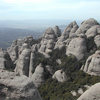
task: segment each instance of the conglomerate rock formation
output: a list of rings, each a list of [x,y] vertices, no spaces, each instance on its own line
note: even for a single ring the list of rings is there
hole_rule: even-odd
[[[43,36],[40,40],[41,41],[37,41],[31,36],[29,36],[23,39],[19,39],[14,41],[10,47],[6,50],[0,49],[0,81],[1,87],[0,94],[0,98],[4,98],[6,100],[12,100],[13,98],[19,100],[41,100],[41,98],[35,86],[38,87],[45,83],[46,79],[51,78],[58,81],[62,83],[68,81],[68,77],[70,77],[70,69],[73,70],[72,68],[68,69],[67,67],[71,66],[69,65],[63,66],[66,62],[68,60],[73,59],[70,57],[74,57],[77,61],[85,62],[80,69],[86,73],[90,75],[100,76],[100,29],[100,25],[95,19],[91,18],[90,19],[83,21],[79,27],[75,21],[71,23],[70,23],[62,33],[58,26],[56,26],[53,28],[48,28],[45,32]],[[90,100],[90,99],[85,99],[83,97],[85,94],[87,98],[88,93],[87,91],[84,95],[77,100]],[[99,93],[97,93],[97,97],[95,100],[100,100],[99,95],[100,93],[99,89],[97,88],[99,85],[98,83],[96,88],[98,89],[97,92],[99,91]],[[65,56],[69,57],[64,63],[63,60]],[[60,57],[59,57],[62,53],[64,55]],[[75,61],[71,60],[71,64]],[[76,69],[78,69],[78,66],[75,66]],[[58,55],[56,52],[54,51],[58,51]],[[94,100],[93,98],[91,97],[91,100]],[[89,92],[92,89],[90,88]],[[95,89],[94,86],[93,89]],[[93,93],[96,94],[96,92]],[[62,52],[59,51],[61,50]],[[71,77],[70,80],[72,79]],[[92,90],[95,91],[97,90]],[[82,98],[84,99],[80,99],[81,98]]]

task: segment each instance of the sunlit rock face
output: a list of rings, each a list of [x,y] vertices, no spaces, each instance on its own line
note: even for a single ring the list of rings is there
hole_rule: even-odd
[[[25,37],[24,39],[18,39],[14,41],[13,42],[11,46],[7,49],[7,51],[9,54],[13,62],[16,63],[16,61],[18,58],[22,50],[23,49],[25,49],[21,47],[24,47],[23,44],[28,44],[26,45],[31,47],[34,43],[34,40],[32,36],[27,36],[29,37]]]
[[[19,56],[18,61],[17,59],[16,65],[15,72],[20,75],[24,75],[29,76],[29,67],[30,63],[31,49],[27,46],[25,45],[27,44],[23,44],[24,46],[23,45],[24,48]]]
[[[91,87],[78,98],[77,100],[100,100],[100,83],[98,83],[96,84]]]
[[[98,51],[96,51],[93,55],[89,56],[86,62],[84,67],[82,69],[83,71],[91,75],[93,75],[100,76],[100,50]]]
[[[87,30],[87,32],[85,34],[87,37],[88,38],[94,37],[99,34],[100,34],[100,25],[95,25],[93,26]]]
[[[59,82],[64,82],[68,80],[66,73],[62,70],[57,70],[59,71],[56,71],[52,77],[52,78],[57,80]]]
[[[86,39],[84,35],[80,35],[74,38],[70,41],[68,47],[67,45],[66,54],[67,55],[70,56],[68,55],[73,55],[79,60],[83,59],[87,51],[86,43]]]
[[[58,27],[53,30],[52,28],[48,28],[45,32],[41,41],[40,46],[41,44],[39,51],[41,53],[44,55],[46,56],[44,57],[49,57],[49,53],[52,52],[53,48],[54,50],[55,43],[59,34],[60,34],[58,28]]]
[[[92,26],[99,25],[97,21],[95,19],[91,18],[89,19],[82,22],[82,23],[78,29],[75,33],[76,34],[83,34],[81,33],[85,34],[89,28],[90,29]]]
[[[60,37],[59,36],[55,46],[55,49],[58,48],[60,49],[64,47],[64,45],[65,47],[68,42],[68,40],[66,39],[71,38],[75,36],[76,36],[75,33],[78,28],[78,26],[76,22],[74,21],[75,22],[71,22],[66,28],[63,32]]]

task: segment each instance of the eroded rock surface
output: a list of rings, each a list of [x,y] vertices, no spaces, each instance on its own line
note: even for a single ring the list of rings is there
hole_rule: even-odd
[[[100,100],[100,83],[98,83],[96,84],[91,87],[89,88],[91,89],[89,89],[80,96],[77,100]]]
[[[68,78],[66,74],[63,70],[59,70],[57,71],[56,71],[52,77],[54,79],[55,79],[59,82],[64,82],[68,80]]]
[[[41,98],[31,79],[30,79],[27,77],[23,75],[24,76],[15,76],[17,75],[13,72],[9,72],[4,70],[0,70],[0,100],[41,100]]]
[[[83,59],[87,51],[86,42],[85,36],[83,35],[79,35],[79,36],[72,39],[69,44],[66,50],[66,55],[73,55],[79,60]]]
[[[83,66],[82,70],[87,73],[91,75],[93,75],[100,76],[100,50],[99,50],[95,52],[96,53],[88,57],[87,62],[86,60],[85,66]]]

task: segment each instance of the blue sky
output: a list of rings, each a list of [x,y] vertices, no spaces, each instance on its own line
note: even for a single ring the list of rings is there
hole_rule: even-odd
[[[100,19],[100,0],[0,0],[0,20],[24,20],[28,19],[26,20],[35,19],[66,19],[81,20],[90,18],[94,18],[98,20]]]

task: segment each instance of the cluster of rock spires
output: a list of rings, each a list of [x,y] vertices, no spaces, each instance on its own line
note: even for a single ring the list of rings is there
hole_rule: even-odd
[[[36,53],[38,53],[43,54],[45,58],[50,58],[50,54],[53,50],[58,49],[60,49],[64,47],[66,48],[66,54],[67,56],[74,55],[77,59],[79,61],[83,59],[91,50],[89,52],[87,44],[88,39],[93,38],[93,40],[96,46],[96,48],[100,48],[100,25],[96,20],[91,18],[81,23],[80,28],[78,25],[75,21],[69,24],[62,34],[61,35],[61,31],[57,25],[53,28],[48,28],[45,32],[40,42],[41,43],[34,43],[34,40],[32,36],[27,37],[23,39],[19,39],[13,42],[11,46],[7,50],[7,51],[0,49],[0,86],[2,86],[2,90],[0,87],[0,98],[7,100],[15,99],[20,100],[41,100],[41,98],[39,94],[37,89],[34,87],[39,87],[41,84],[45,82],[45,74],[47,70],[52,76],[53,79],[55,79],[60,82],[64,82],[68,80],[68,78],[66,74],[62,69],[58,70],[55,72],[53,72],[50,65],[45,65],[47,66],[42,65],[41,63],[35,67],[34,66],[35,57]],[[96,53],[92,52],[92,53],[88,58],[85,64],[85,65],[82,66],[81,70],[91,75],[93,75],[100,76],[100,50],[94,49]],[[100,98],[100,83],[98,83],[85,92],[78,100],[99,100]],[[10,72],[6,70],[11,69],[12,69],[13,67],[14,71],[15,72]],[[59,59],[58,61],[60,63],[61,63]]]

